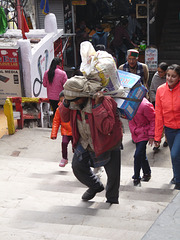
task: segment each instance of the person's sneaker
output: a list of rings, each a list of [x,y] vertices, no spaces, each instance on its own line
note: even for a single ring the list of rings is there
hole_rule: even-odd
[[[163,147],[167,147],[168,145],[167,141],[164,141],[163,146]]]
[[[132,177],[132,179],[136,179],[134,174]],[[138,178],[141,180],[141,177]]]
[[[151,179],[151,174],[150,173],[148,174],[144,174],[141,180],[147,182]]]
[[[176,183],[174,189],[179,190],[180,190],[180,183]]]
[[[93,171],[95,175],[99,178],[101,178],[102,174],[104,170],[103,167],[97,167],[99,168],[94,168],[94,171]]]
[[[158,153],[159,149],[160,146],[156,147],[153,148],[154,153]]]
[[[176,184],[175,179],[175,177],[173,177],[170,182],[172,184]]]
[[[95,197],[96,193],[102,192],[104,190],[104,186],[102,185],[97,189],[93,189],[89,188],[82,196],[82,200],[87,201],[88,201]]]
[[[63,158],[60,162],[59,165],[61,167],[65,167],[65,166],[68,162],[68,160]]]
[[[141,186],[141,179],[140,178],[138,179],[134,179],[133,182],[134,186]]]

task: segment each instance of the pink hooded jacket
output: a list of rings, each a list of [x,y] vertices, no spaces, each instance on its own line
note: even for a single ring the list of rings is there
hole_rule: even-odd
[[[153,105],[145,98],[144,97],[134,117],[130,122],[129,120],[129,126],[132,136],[132,138],[135,143],[143,141],[147,141],[151,138],[154,138],[155,130],[155,111]]]

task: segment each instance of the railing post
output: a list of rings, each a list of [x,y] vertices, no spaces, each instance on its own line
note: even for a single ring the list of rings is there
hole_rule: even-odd
[[[20,112],[20,119],[17,120],[18,126],[19,129],[23,129],[24,122],[23,113],[23,108],[21,102],[22,104],[22,98],[20,97],[14,97],[13,99],[12,97],[14,104],[15,102],[15,105],[16,111]]]
[[[7,98],[4,105],[4,112],[7,118],[8,130],[9,135],[11,135],[15,133],[14,117],[13,116],[13,109],[11,100],[8,98]]]

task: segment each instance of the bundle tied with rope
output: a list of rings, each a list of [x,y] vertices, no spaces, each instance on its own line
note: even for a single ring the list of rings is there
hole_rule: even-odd
[[[105,51],[100,50],[96,52],[94,48],[90,42],[86,41],[81,43],[80,51],[82,60],[80,70],[83,74],[83,76],[75,76],[67,80],[67,81],[64,85],[64,95],[67,100],[71,101],[77,98],[84,97],[93,97],[96,92],[102,91],[104,95],[108,95],[114,98],[119,98],[123,100],[138,102],[142,101],[139,99],[131,98],[127,97],[129,92],[130,92],[130,88],[124,87],[121,84],[116,65],[114,60],[111,54],[110,54]],[[139,87],[140,83],[135,86],[131,89]]]
[[[100,50],[96,52],[92,44],[88,41],[85,41],[81,43],[80,48],[80,52],[82,60],[80,68],[80,70],[89,82],[90,81],[96,81],[101,83],[101,91],[103,91],[105,95],[109,95],[113,97],[125,97],[125,94],[123,86],[120,83],[117,70],[116,64],[112,55],[105,51]]]
[[[89,80],[84,76],[75,76],[69,79],[68,79],[64,85],[64,94],[66,99],[70,101],[74,100],[74,99],[82,97],[93,97],[94,94],[102,89],[102,83],[98,81],[94,80]]]

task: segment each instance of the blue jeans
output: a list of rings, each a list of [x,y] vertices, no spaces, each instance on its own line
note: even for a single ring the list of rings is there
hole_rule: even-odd
[[[168,143],[170,150],[172,164],[174,177],[176,183],[180,183],[180,129],[173,129],[166,127],[165,128],[165,134],[167,138]]]
[[[137,179],[141,178],[140,177],[140,171],[142,167],[143,174],[150,174],[151,172],[151,171],[148,160],[146,154],[146,146],[148,141],[143,141],[136,143],[136,148],[134,156],[134,177],[132,178]]]

